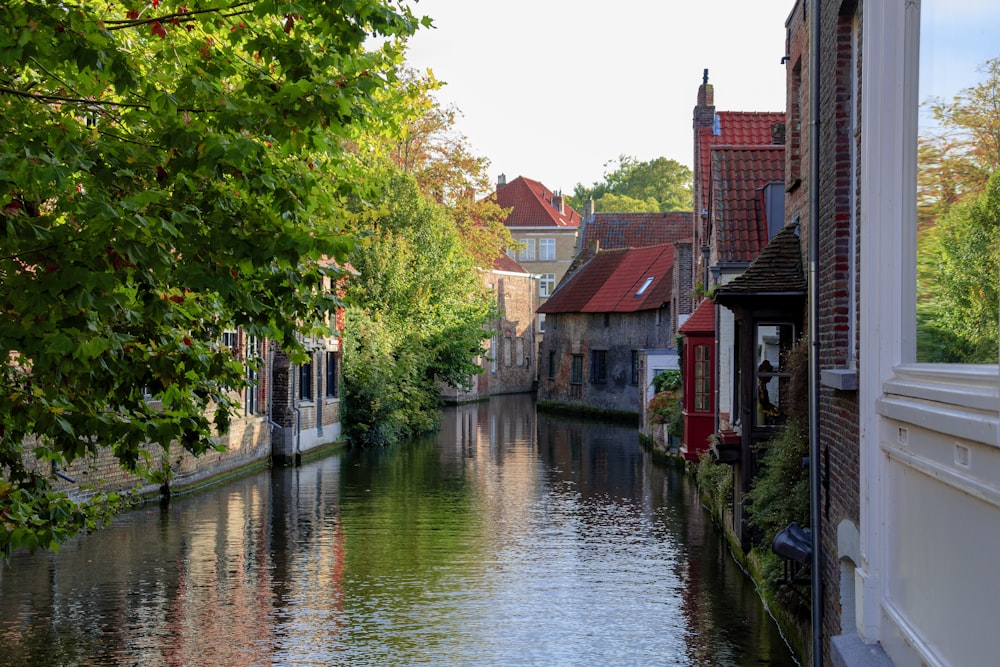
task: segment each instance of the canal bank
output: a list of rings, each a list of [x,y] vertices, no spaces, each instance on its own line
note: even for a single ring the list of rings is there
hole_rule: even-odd
[[[778,626],[783,637],[800,664],[808,664],[811,636],[811,627],[809,622],[808,589],[801,584],[775,583],[786,575],[783,564],[771,551],[769,543],[757,545],[748,552],[743,550],[738,536],[732,528],[733,475],[730,466],[716,463],[707,454],[695,464],[686,460],[678,449],[665,446],[666,438],[640,434],[640,442],[655,460],[665,466],[671,466],[684,471],[696,487],[701,503],[720,533],[725,536],[732,557],[752,582],[767,612]]]

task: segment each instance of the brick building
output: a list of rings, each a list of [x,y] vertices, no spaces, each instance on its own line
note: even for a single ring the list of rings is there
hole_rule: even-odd
[[[540,401],[565,406],[576,406],[592,410],[640,414],[640,399],[647,378],[642,363],[643,353],[675,347],[670,303],[675,265],[675,247],[672,243],[647,247],[597,252],[566,280],[546,303],[539,307],[539,312],[548,316],[550,325],[540,349],[540,373],[538,395]]]
[[[537,276],[539,304],[543,304],[554,291],[566,272],[576,253],[581,219],[579,213],[565,203],[563,196],[559,193],[554,193],[539,182],[520,176],[508,183],[502,174],[498,179],[496,191],[492,197],[502,209],[510,209],[504,223],[521,247],[511,250],[511,257],[529,272]],[[544,332],[544,317],[538,317],[537,328],[538,333]]]
[[[815,507],[819,521],[823,619],[818,633],[823,659],[837,665],[974,665],[995,663],[1000,646],[993,626],[1000,587],[993,560],[1000,547],[1000,374],[997,364],[919,364],[916,347],[916,301],[918,135],[926,129],[918,107],[931,95],[949,99],[981,79],[979,66],[996,55],[995,36],[1000,26],[1000,7],[986,4],[857,0],[824,3],[798,0],[788,18],[788,215],[801,221],[806,243],[816,240],[814,326],[817,375],[813,411],[819,439],[813,445],[821,482]]]
[[[492,324],[494,334],[484,355],[477,362],[483,369],[482,373],[470,379],[471,386],[468,390],[447,386],[441,390],[446,401],[461,402],[476,400],[489,395],[529,392],[534,390],[536,378],[536,352],[535,312],[538,302],[538,278],[527,271],[517,262],[506,255],[500,255],[491,270],[483,273],[483,280],[493,295],[499,316]]]

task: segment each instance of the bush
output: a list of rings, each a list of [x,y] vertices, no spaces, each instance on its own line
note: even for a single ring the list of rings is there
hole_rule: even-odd
[[[787,420],[777,435],[762,447],[763,453],[760,462],[760,471],[748,496],[747,510],[751,523],[761,531],[769,543],[775,534],[794,520],[804,527],[810,524],[810,495],[808,466],[804,463],[809,455],[808,404],[808,343],[801,341],[786,354],[785,365],[791,374],[786,397],[782,397],[788,407]]]
[[[729,507],[733,496],[733,477],[732,466],[716,463],[708,452],[702,452],[696,471],[696,480],[702,497],[715,517],[721,518],[725,509]]]

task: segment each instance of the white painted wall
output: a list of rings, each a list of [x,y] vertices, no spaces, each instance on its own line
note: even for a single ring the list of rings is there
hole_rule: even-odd
[[[1000,634],[996,628],[1000,584],[997,557],[1000,552],[1000,371],[999,367],[914,364],[915,259],[915,182],[916,88],[919,17],[919,1],[870,0],[864,5],[862,111],[860,371],[861,419],[861,497],[860,562],[856,571],[857,630],[865,641],[879,641],[896,665],[1000,665]]]

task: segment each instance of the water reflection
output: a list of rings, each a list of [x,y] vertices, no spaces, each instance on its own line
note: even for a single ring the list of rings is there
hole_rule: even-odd
[[[276,470],[174,502],[168,511],[146,508],[119,518],[113,527],[66,545],[58,556],[17,554],[13,568],[0,574],[0,665],[629,665],[793,665],[748,582],[736,568],[682,475],[650,463],[632,428],[536,414],[531,397],[517,396],[447,410],[439,436],[402,447],[344,453],[295,469]]]

